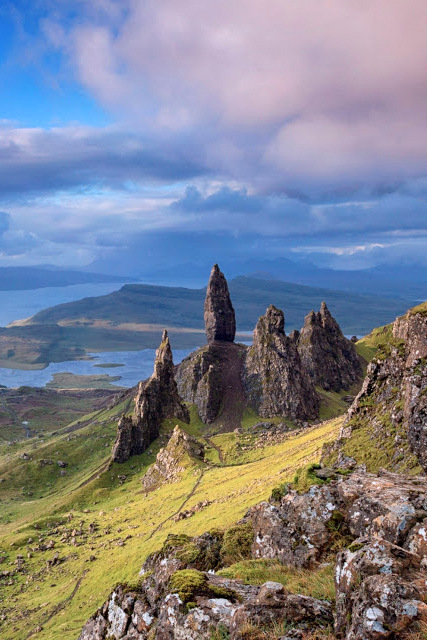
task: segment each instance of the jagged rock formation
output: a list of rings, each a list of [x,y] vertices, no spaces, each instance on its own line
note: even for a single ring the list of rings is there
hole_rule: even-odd
[[[163,419],[175,417],[189,424],[189,414],[178,393],[174,375],[174,367],[172,353],[167,331],[164,331],[161,344],[156,352],[153,375],[146,381],[139,383],[135,404],[134,412],[132,417],[124,416],[119,420],[117,437],[113,447],[112,460],[118,462],[125,462],[129,457],[142,453],[158,436]]]
[[[283,312],[271,305],[267,310],[265,315],[260,317],[254,332],[253,344],[247,351],[244,369],[243,380],[248,402],[260,415],[265,417],[278,416],[286,416],[292,419],[306,420],[318,417],[319,401],[312,380],[303,367],[294,341],[286,336],[284,329],[285,324]]]
[[[176,426],[170,439],[166,447],[161,449],[157,455],[155,462],[147,471],[142,480],[143,486],[146,492],[152,491],[164,483],[170,483],[178,480],[188,464],[190,460],[204,461],[204,448],[202,444],[182,430],[179,426]]]
[[[362,367],[353,343],[344,337],[338,324],[329,311],[325,302],[322,302],[320,312],[311,311],[306,317],[304,325],[299,335],[295,332],[292,337],[293,341],[297,343],[299,353],[303,366],[309,373],[315,384],[326,390],[338,391],[342,389],[347,389],[354,383],[362,378]]]
[[[277,501],[263,502],[249,510],[236,529],[244,530],[251,558],[273,558],[295,568],[314,568],[324,562],[335,562],[336,609],[335,628],[338,637],[347,640],[378,640],[382,638],[402,638],[427,616],[427,586],[423,573],[427,567],[427,499],[425,479],[405,477],[385,472],[379,475],[368,474],[359,468],[348,477],[328,473],[330,483],[311,487],[308,493],[301,495],[292,490]],[[278,582],[267,582],[260,586],[245,585],[240,581],[218,576],[214,572],[226,564],[226,534],[214,531],[196,538],[180,535],[167,537],[162,550],[148,557],[141,572],[142,584],[135,588],[118,587],[84,627],[78,640],[103,640],[110,638],[131,640],[210,640],[212,629],[221,628],[230,640],[242,640],[243,628],[268,629],[285,621],[294,627],[291,635],[285,637],[300,638],[298,627],[305,630],[326,627],[332,623],[332,604],[307,596],[290,593]]]
[[[216,263],[211,272],[204,305],[204,318],[206,334],[209,344],[219,341],[233,342],[235,337],[236,325],[234,309],[231,302],[227,282],[223,274]]]
[[[210,424],[220,420],[225,429],[231,430],[240,426],[242,414],[246,401],[242,381],[242,374],[245,346],[224,342],[217,342],[201,348],[183,360],[176,370],[176,380],[179,393],[187,402],[194,403],[203,422]]]
[[[234,310],[230,299],[227,281],[217,265],[213,266],[207,290],[204,308],[205,327],[208,344],[190,355],[176,369],[176,379],[179,392],[186,401],[196,405],[201,419],[209,425],[220,419],[222,428],[229,430],[240,426],[245,400],[241,376],[245,346],[233,344],[236,325]]]
[[[427,304],[411,310],[394,322],[391,339],[379,347],[375,357],[368,367],[367,374],[361,390],[350,409],[341,431],[340,438],[334,448],[338,455],[338,464],[343,459],[353,454],[352,442],[356,439],[366,439],[366,447],[371,447],[380,456],[388,455],[389,466],[402,471],[415,468],[417,458],[420,465],[427,471]]]

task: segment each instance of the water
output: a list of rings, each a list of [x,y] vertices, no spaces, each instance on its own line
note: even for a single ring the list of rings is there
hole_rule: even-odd
[[[107,374],[113,376],[120,376],[120,380],[112,384],[128,387],[134,386],[141,380],[148,378],[153,372],[153,368],[155,353],[155,349],[146,349],[141,351],[123,352],[106,352],[90,354],[94,359],[90,360],[53,363],[43,370],[31,371],[26,371],[7,369],[0,369],[0,384],[9,387],[29,386],[42,387],[52,380],[54,373],[64,372],[81,375],[98,375]],[[174,350],[174,361],[176,365],[193,350]],[[114,368],[101,368],[94,365],[103,363],[110,363],[122,364],[125,366]]]
[[[0,326],[5,326],[13,321],[26,318],[48,307],[67,302],[78,300],[85,297],[100,296],[119,290],[125,283],[115,282],[117,283],[103,283],[72,285],[65,287],[49,287],[31,290],[5,291],[0,291]]]

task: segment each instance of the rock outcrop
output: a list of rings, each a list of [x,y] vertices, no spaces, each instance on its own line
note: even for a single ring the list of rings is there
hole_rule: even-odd
[[[359,469],[347,477],[324,470],[323,475],[329,477],[329,483],[313,487],[303,496],[290,489],[280,500],[261,503],[249,510],[240,524],[230,530],[236,542],[236,530],[244,531],[250,557],[272,559],[285,564],[289,571],[303,567],[314,570],[322,563],[335,563],[336,612],[335,629],[338,637],[347,640],[371,640],[404,638],[406,632],[415,631],[417,623],[427,620],[427,583],[424,575],[427,565],[427,499],[425,478],[409,478],[385,472],[375,476]],[[256,587],[214,573],[227,563],[226,540],[229,533],[214,531],[196,538],[180,535],[168,536],[161,550],[148,558],[141,571],[142,583],[135,587],[118,586],[107,601],[85,625],[79,640],[103,640],[112,637],[118,640],[209,640],[214,629],[221,629],[222,636],[235,640],[242,640],[248,630],[276,628],[285,622],[293,628],[292,634],[284,637],[302,638],[307,630],[318,628],[318,637],[322,637],[321,628],[330,626],[333,620],[331,603],[305,595],[290,593],[280,583],[269,581]]]
[[[205,327],[208,343],[211,344],[217,341],[233,342],[235,337],[236,325],[234,309],[231,302],[227,282],[223,274],[219,269],[217,263],[212,269],[206,295],[204,306],[204,317]]]
[[[284,416],[302,421],[318,417],[319,401],[312,380],[302,365],[294,340],[286,336],[284,329],[285,323],[283,312],[271,305],[267,310],[265,315],[260,317],[254,332],[253,345],[247,350],[243,378],[248,404],[263,417]]]
[[[222,423],[225,430],[231,430],[240,426],[243,410],[246,403],[242,380],[243,363],[246,346],[224,342],[216,342],[205,346],[193,353],[182,361],[176,370],[176,381],[180,395],[187,401],[196,405],[201,418],[207,425],[218,421]]]
[[[379,346],[376,356],[368,366],[367,373],[361,390],[350,409],[341,431],[340,437],[334,448],[338,455],[338,464],[346,456],[353,455],[352,441],[366,439],[366,446],[378,451],[378,456],[388,454],[388,466],[401,471],[413,469],[416,465],[416,459],[427,472],[427,304],[409,311],[394,322],[390,339]]]
[[[303,366],[309,373],[314,383],[326,390],[339,391],[343,389],[347,389],[354,383],[362,378],[362,367],[353,343],[344,336],[338,324],[329,311],[325,302],[322,302],[320,312],[311,311],[306,317],[304,325],[300,333],[293,334],[292,339],[297,344],[298,350]]]
[[[124,462],[130,457],[141,453],[158,437],[160,428],[164,419],[174,417],[189,424],[189,414],[178,393],[174,375],[174,367],[172,353],[168,336],[166,331],[164,331],[161,344],[156,352],[153,375],[146,381],[139,383],[133,416],[124,416],[119,420],[117,437],[113,447],[112,460],[118,462]]]
[[[151,465],[141,481],[146,492],[154,490],[164,483],[170,483],[176,481],[184,471],[191,461],[195,460],[200,461],[204,460],[204,446],[184,431],[177,425],[166,447],[161,449],[157,455],[155,463]]]
[[[236,324],[234,310],[230,299],[227,281],[217,265],[213,266],[207,290],[204,308],[205,327],[208,344],[188,356],[176,369],[176,379],[179,392],[186,401],[196,405],[201,419],[208,425],[220,420],[220,427],[226,430],[231,430],[240,426],[245,400],[241,375],[245,346],[234,344]]]

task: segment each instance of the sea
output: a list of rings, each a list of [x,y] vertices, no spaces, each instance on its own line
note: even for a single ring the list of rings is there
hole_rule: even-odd
[[[93,359],[87,360],[52,363],[45,369],[27,371],[23,370],[0,368],[0,385],[15,388],[21,386],[43,387],[53,380],[53,374],[64,372],[81,375],[97,375],[106,374],[121,378],[112,384],[124,387],[131,387],[141,380],[150,376],[153,370],[155,351],[151,348],[139,351],[111,352],[98,352],[94,354],[87,354]],[[43,309],[59,304],[73,301],[88,297],[105,295],[121,288],[122,283],[109,283],[74,285],[63,287],[48,287],[34,290],[0,291],[0,326],[6,326],[13,321],[31,316]],[[191,351],[185,350],[174,350],[174,363],[178,363]],[[94,365],[107,363],[123,365],[115,368],[102,368]]]

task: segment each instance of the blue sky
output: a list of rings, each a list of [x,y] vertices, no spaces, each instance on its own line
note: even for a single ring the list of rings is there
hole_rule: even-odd
[[[362,7],[359,0],[334,0],[325,7],[316,0],[271,0],[267,7],[261,0],[218,0],[214,3],[195,1],[79,0],[5,1],[0,9],[0,265],[41,264],[123,270],[142,276],[153,268],[173,271],[177,264],[194,262],[195,267],[214,261],[291,258],[334,268],[357,269],[385,263],[397,268],[402,264],[426,265],[427,135],[427,47],[424,30],[427,14],[425,0],[373,0]]]

